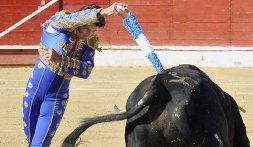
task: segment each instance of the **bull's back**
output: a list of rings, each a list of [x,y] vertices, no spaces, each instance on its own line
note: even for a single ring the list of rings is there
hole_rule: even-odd
[[[210,80],[208,76],[196,67],[187,65],[183,65],[167,70],[163,73],[158,75],[160,85],[159,87],[160,91],[156,94],[157,98],[147,107],[137,115],[127,121],[126,132],[129,136],[136,136],[147,138],[145,146],[151,145],[152,146],[158,145],[163,146],[197,146],[201,145],[206,146],[220,146],[218,145],[230,146],[229,142],[230,139],[228,133],[229,128],[223,108],[219,99],[222,97],[220,89]],[[127,109],[128,109],[135,105],[138,101],[150,87],[152,77],[143,80],[130,96],[127,105]],[[135,140],[136,143],[141,140]],[[130,143],[129,139],[127,139]]]

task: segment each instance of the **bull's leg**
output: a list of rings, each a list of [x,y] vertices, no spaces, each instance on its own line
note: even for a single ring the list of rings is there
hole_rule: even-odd
[[[151,128],[150,127],[148,124],[137,125],[131,132],[128,132],[126,129],[126,147],[166,147],[164,138],[156,131]]]
[[[249,147],[250,145],[246,130],[246,128],[243,122],[243,120],[241,116],[237,105],[234,99],[231,96],[231,100],[232,110],[234,115],[235,125],[234,144],[235,147],[239,146],[242,147]]]
[[[136,126],[131,133],[127,135],[126,140],[127,138],[126,143],[126,147],[150,147],[150,145],[148,145],[148,140],[149,140],[147,127],[142,125],[138,125],[140,126]]]

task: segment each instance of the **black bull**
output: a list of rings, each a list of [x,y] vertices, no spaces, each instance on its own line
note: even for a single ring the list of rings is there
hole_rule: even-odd
[[[63,142],[62,147],[73,147],[79,136],[87,129],[91,126],[98,123],[127,119],[125,131],[125,141],[127,147],[200,147],[249,147],[249,141],[246,133],[246,129],[236,103],[233,98],[213,82],[203,71],[192,65],[181,65],[167,70],[164,72],[155,76],[148,77],[138,85],[129,97],[127,103],[127,111],[122,113],[108,115],[85,119],[80,126],[75,129],[72,133],[68,135]]]

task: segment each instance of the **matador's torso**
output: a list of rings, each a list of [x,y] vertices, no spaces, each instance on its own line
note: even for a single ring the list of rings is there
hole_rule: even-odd
[[[40,56],[40,60],[49,68],[54,72],[59,75],[63,76],[66,78],[70,78],[74,76],[82,78],[87,78],[91,71],[94,66],[94,60],[95,50],[100,50],[98,47],[98,43],[99,39],[96,34],[93,34],[88,37],[87,40],[82,40],[78,39],[70,34],[76,28],[80,26],[92,24],[97,21],[97,14],[99,11],[99,9],[88,9],[74,13],[70,13],[69,11],[62,11],[58,12],[43,24],[42,29],[42,33],[41,42],[39,50]],[[45,53],[45,49],[54,49],[58,54],[62,56],[62,63],[56,63],[49,60],[44,59],[43,56]]]

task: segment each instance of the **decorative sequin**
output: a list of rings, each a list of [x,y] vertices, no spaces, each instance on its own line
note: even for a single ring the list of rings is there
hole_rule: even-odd
[[[43,66],[41,62],[38,63],[38,67],[40,70]]]
[[[68,93],[64,93],[63,96],[65,98],[69,97],[68,96]]]
[[[23,121],[23,126],[26,127],[27,127],[27,125],[25,121]]]
[[[58,110],[57,113],[59,116],[62,115],[62,110]]]
[[[78,70],[74,70],[74,75],[78,75],[79,71]]]
[[[69,74],[65,74],[64,77],[65,79],[70,80],[72,77],[73,76]]]
[[[68,72],[68,68],[64,68],[64,71],[67,73]]]
[[[86,64],[83,64],[83,69],[86,70],[87,66]]]
[[[24,141],[23,141],[21,146],[24,147],[30,147],[30,145],[27,139],[27,136]]]
[[[30,96],[28,95],[30,94],[26,91],[24,95],[26,97]]]
[[[82,73],[82,75],[86,75],[87,74],[86,70],[83,70]]]
[[[102,48],[98,47],[99,43],[99,37],[94,33],[90,35],[87,41],[87,45],[91,48],[95,50],[98,50],[100,53],[102,50]]]
[[[50,134],[51,139],[55,134],[55,131],[52,131]]]
[[[65,106],[66,105],[66,101],[64,99],[61,104],[63,105],[61,106]]]
[[[63,107],[64,105],[64,109],[66,109],[66,107],[68,102],[69,101],[65,100],[63,101],[62,102]]]
[[[80,69],[80,62],[78,60],[74,60],[73,59],[74,63],[72,68]]]
[[[88,68],[88,72],[91,73],[92,69],[92,66],[89,66]]]
[[[28,108],[28,104],[25,100],[24,102],[24,107],[27,108]]]
[[[63,40],[62,40],[58,43],[58,47],[59,46],[63,48],[67,47],[66,46],[66,42]]]
[[[28,85],[29,88],[32,88],[33,86],[31,82],[29,82]]]

